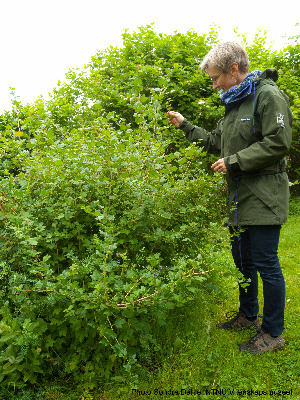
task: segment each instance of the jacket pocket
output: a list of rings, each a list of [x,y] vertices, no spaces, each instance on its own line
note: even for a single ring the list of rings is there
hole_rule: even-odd
[[[253,118],[240,118],[224,135],[224,155],[229,156],[235,154],[244,149],[248,147],[257,141],[257,137],[254,133],[252,124]]]
[[[253,118],[248,117],[250,118],[245,117],[240,119],[237,124],[237,130],[238,132],[243,138],[246,142],[248,146],[256,142],[257,140],[257,136],[254,131],[253,124]]]
[[[243,183],[252,193],[257,198],[267,206],[274,214],[278,216],[279,211],[278,206],[278,196],[282,195],[281,190],[278,179],[278,174],[274,174],[270,175],[265,175],[253,177],[247,177],[243,178]]]

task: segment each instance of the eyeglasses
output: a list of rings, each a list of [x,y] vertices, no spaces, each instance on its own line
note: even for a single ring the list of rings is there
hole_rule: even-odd
[[[217,82],[219,78],[223,73],[223,71],[216,77],[210,77],[211,81],[215,83]]]

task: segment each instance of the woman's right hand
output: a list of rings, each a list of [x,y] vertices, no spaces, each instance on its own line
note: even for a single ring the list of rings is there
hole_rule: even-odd
[[[175,127],[179,127],[180,124],[184,121],[184,117],[179,113],[174,111],[170,111],[167,113],[168,117],[169,123],[175,126]]]

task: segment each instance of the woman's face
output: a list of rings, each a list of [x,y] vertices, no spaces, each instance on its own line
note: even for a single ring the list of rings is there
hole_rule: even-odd
[[[225,92],[227,91],[233,86],[237,84],[236,81],[232,75],[233,74],[223,72],[217,68],[213,67],[208,67],[208,68],[207,72],[211,79],[213,84],[213,89],[221,89]]]

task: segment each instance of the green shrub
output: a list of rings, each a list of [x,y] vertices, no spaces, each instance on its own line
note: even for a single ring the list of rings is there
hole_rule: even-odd
[[[96,119],[86,128],[64,133],[64,140],[59,140],[50,133],[36,131],[31,143],[32,154],[22,151],[27,139],[17,139],[19,152],[15,157],[22,155],[22,171],[15,175],[9,174],[0,182],[1,202],[0,246],[1,268],[1,353],[0,357],[2,386],[14,381],[21,386],[23,382],[35,383],[38,379],[59,376],[74,375],[75,382],[91,386],[109,379],[124,380],[124,374],[136,381],[139,369],[151,362],[158,348],[153,331],[164,324],[171,310],[186,303],[204,278],[209,258],[218,245],[214,224],[222,218],[222,183],[219,178],[207,174],[205,156],[199,148],[193,145],[186,149],[179,149],[176,153],[166,154],[167,140],[163,141],[164,131],[154,134],[144,125],[134,131],[124,124],[123,129],[117,130],[103,119]]]

